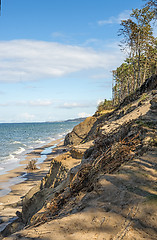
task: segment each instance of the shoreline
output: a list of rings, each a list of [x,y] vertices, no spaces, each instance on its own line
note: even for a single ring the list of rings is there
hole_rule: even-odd
[[[63,153],[59,150],[59,146],[63,148],[63,137],[62,139],[58,139],[51,142],[39,148],[36,148],[29,153],[28,152],[25,156],[25,160],[20,161],[20,166],[12,170],[5,174],[1,175],[0,176],[0,189],[3,193],[3,196],[1,193],[0,200],[0,231],[2,231],[7,224],[14,218],[15,220],[16,215],[16,211],[20,211],[21,209],[21,202],[23,197],[27,194],[30,189],[38,184],[44,176],[48,173],[50,166],[51,161],[53,157],[57,157],[55,156],[59,155]],[[28,163],[30,159],[38,159],[37,164],[38,169],[33,171],[27,171],[26,166]],[[46,151],[48,148],[52,150],[47,153]],[[45,154],[40,154],[44,151],[45,149]],[[13,207],[14,203],[17,206]],[[42,160],[42,162],[40,162],[40,157]],[[43,157],[45,158],[43,161]]]
[[[11,187],[12,186],[27,180],[28,176],[30,173],[26,168],[27,163],[28,165],[29,160],[33,159],[37,160],[36,166],[39,168],[31,173],[36,172],[41,169],[41,164],[43,164],[49,154],[51,153],[52,149],[56,148],[63,140],[63,138],[59,139],[58,139],[39,147],[35,148],[29,152],[26,153],[24,157],[24,160],[20,160],[17,164],[17,166],[13,169],[8,171],[1,175],[0,176],[0,198],[8,194],[11,190],[9,192],[5,194],[5,190],[7,191],[7,189]],[[4,189],[4,195],[1,191],[3,191]],[[47,150],[48,148],[48,152]],[[16,179],[17,177],[17,181]]]

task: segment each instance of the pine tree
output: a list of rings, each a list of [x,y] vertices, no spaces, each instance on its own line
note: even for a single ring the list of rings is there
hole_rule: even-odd
[[[128,95],[134,91],[139,87],[140,87],[145,80],[147,78],[154,74],[157,74],[157,39],[153,37],[153,32],[152,23],[154,20],[156,15],[155,14],[157,11],[157,0],[150,1],[141,9],[134,9],[131,14],[129,19],[121,21],[121,27],[119,31],[119,35],[123,37],[121,44],[121,50],[125,51],[128,55],[128,57],[122,65],[113,71],[113,93],[114,95],[113,100],[114,104],[118,104],[118,103],[122,102],[126,95]]]

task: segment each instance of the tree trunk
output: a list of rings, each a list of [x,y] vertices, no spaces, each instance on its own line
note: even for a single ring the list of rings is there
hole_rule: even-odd
[[[146,58],[144,68],[143,80],[142,84],[145,80],[146,78],[147,64],[147,55]]]

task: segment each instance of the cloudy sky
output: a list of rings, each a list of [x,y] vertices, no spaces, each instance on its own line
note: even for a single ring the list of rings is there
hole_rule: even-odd
[[[127,18],[132,8],[140,8],[145,3],[141,0],[134,0],[130,1],[118,0],[112,0],[108,1],[102,0],[17,0],[2,0],[2,9],[0,19],[0,122],[16,122],[53,121],[81,117],[85,117],[93,114],[96,110],[98,102],[106,98],[111,99],[112,71],[121,64],[125,57],[118,47],[120,39],[117,35],[117,32],[120,27],[120,21]]]

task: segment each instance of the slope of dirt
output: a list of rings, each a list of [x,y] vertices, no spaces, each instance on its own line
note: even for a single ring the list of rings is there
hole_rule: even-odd
[[[157,193],[156,189],[157,171],[157,166],[156,162],[157,156],[157,149],[152,150],[154,151],[149,152],[142,157],[136,158],[132,161],[120,167],[118,171],[113,174],[100,174],[94,187],[93,191],[88,193],[80,192],[79,196],[72,198],[67,207],[67,213],[53,220],[38,226],[29,228],[15,234],[5,239],[41,239],[46,240],[50,239],[54,240],[58,239],[63,240],[77,240],[82,239],[86,240],[93,239],[104,240],[119,239],[136,239],[140,240],[145,239],[156,239],[157,229],[156,219],[157,217]]]
[[[21,217],[8,227],[2,234],[4,239],[64,239],[74,240],[83,239],[115,240],[122,239],[157,239],[157,225],[156,221],[157,213],[157,111],[157,90],[149,90],[157,83],[157,79],[153,78],[146,82],[149,91],[143,90],[138,90],[143,95],[134,96],[131,102],[127,105],[123,104],[113,112],[94,120],[92,125],[88,126],[88,131],[79,133],[82,138],[82,144],[69,146],[70,151],[53,160],[60,170],[53,174],[53,168],[51,168],[47,176],[42,180],[40,190],[32,196],[24,203]],[[41,206],[37,211],[31,210],[35,208],[37,202],[41,200],[41,196],[43,189],[47,195],[44,194]],[[69,158],[75,162],[75,166],[67,171],[67,163]],[[16,231],[19,231],[7,238],[4,237]],[[18,230],[25,224],[26,228],[20,231]],[[34,213],[27,217],[29,211]],[[50,182],[50,176],[54,178]],[[28,207],[25,211],[25,203]],[[78,128],[81,131],[80,125]],[[82,162],[81,158],[83,154]]]
[[[66,145],[75,145],[80,144],[83,140],[88,134],[90,130],[94,123],[97,119],[96,117],[92,116],[93,117],[89,117],[85,119],[86,120],[82,122],[73,128],[72,132],[68,133],[65,138],[64,143]]]

